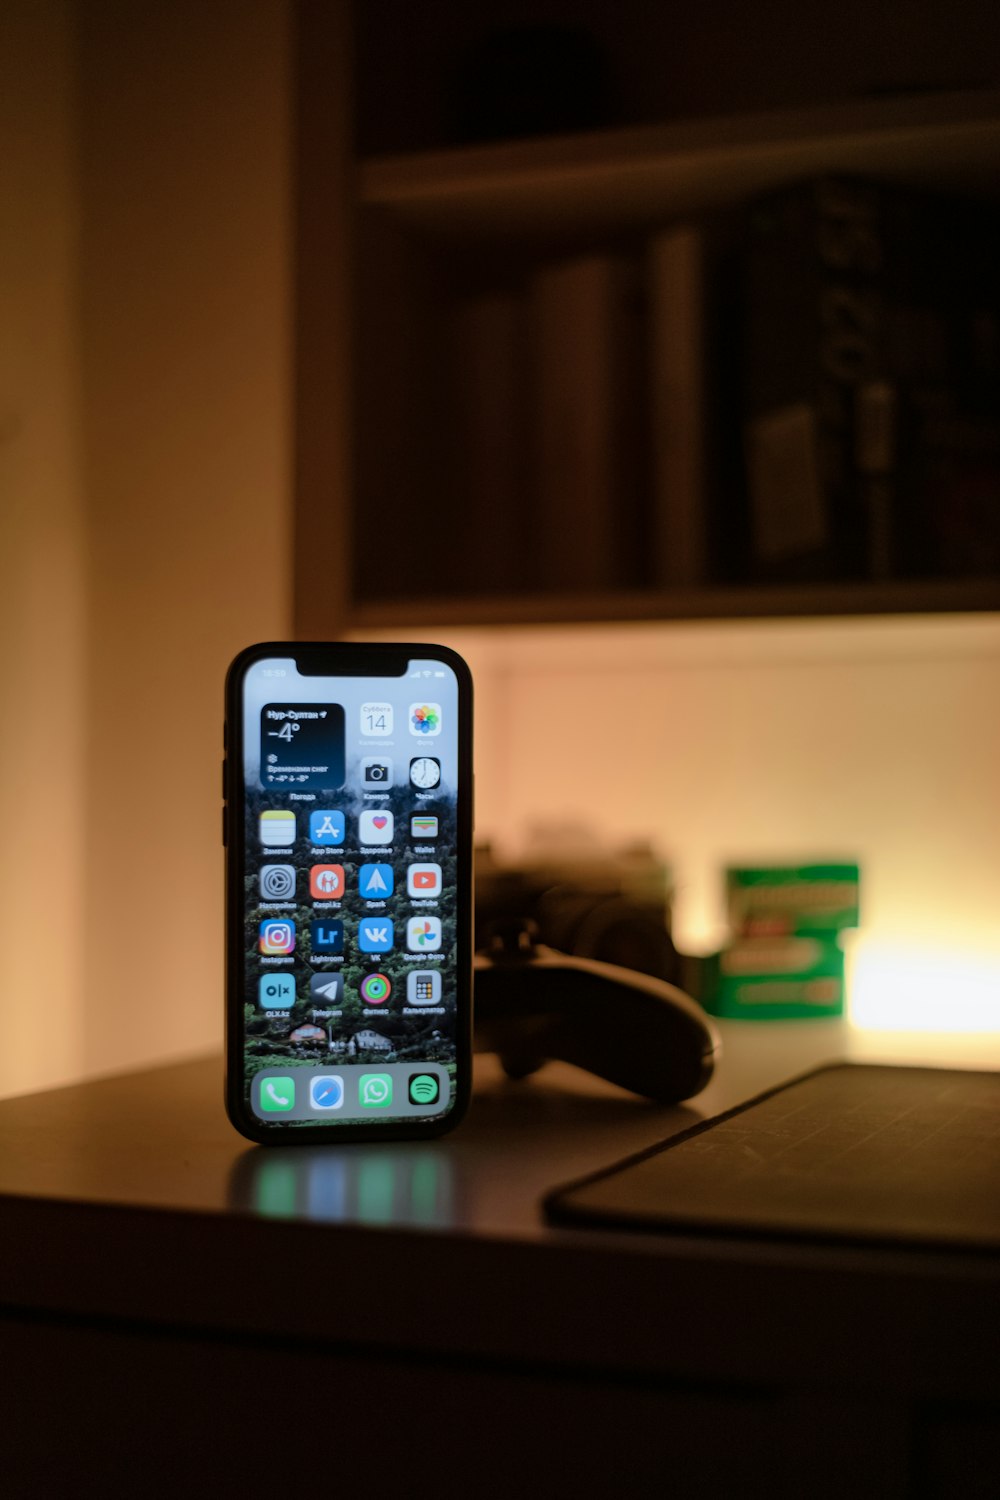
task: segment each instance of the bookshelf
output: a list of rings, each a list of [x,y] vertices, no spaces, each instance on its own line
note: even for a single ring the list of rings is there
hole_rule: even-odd
[[[734,209],[769,189],[829,173],[874,177],[909,187],[983,193],[1000,180],[1000,93],[989,91],[876,99],[491,145],[368,158],[339,173],[343,204],[351,226],[351,247],[340,255],[338,275],[346,262],[353,354],[337,397],[350,451],[338,505],[324,502],[321,484],[297,502],[297,533],[309,541],[297,575],[298,629],[308,636],[330,632],[330,605],[309,604],[303,584],[318,557],[353,540],[341,611],[345,629],[416,627],[424,619],[450,626],[539,622],[945,612],[1000,609],[1000,575],[950,577],[802,578],[778,582],[703,579],[668,584],[646,577],[636,587],[628,578],[548,580],[546,567],[530,567],[531,502],[509,515],[498,490],[480,514],[448,467],[457,429],[452,316],[460,302],[508,290],[559,258],[633,250],[663,227]],[[528,493],[527,476],[515,466],[506,475],[507,492]],[[504,399],[532,400],[509,382]],[[308,171],[300,176],[300,195],[309,189]]]

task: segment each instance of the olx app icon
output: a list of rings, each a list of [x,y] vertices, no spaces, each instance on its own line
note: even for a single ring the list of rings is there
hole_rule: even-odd
[[[295,983],[291,974],[279,973],[270,973],[262,976],[259,981],[258,1004],[262,1009],[289,1009],[295,1002]]]

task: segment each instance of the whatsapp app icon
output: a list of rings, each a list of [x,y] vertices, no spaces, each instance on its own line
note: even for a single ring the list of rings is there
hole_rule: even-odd
[[[387,1108],[392,1104],[393,1091],[392,1076],[386,1073],[362,1074],[359,1084],[359,1097],[361,1106],[365,1108]]]

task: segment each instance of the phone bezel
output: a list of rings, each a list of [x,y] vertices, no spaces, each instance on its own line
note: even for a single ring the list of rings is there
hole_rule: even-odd
[[[454,1130],[468,1109],[472,1078],[473,934],[473,814],[472,677],[466,661],[449,647],[422,643],[372,643],[264,642],[247,647],[236,656],[227,673],[225,695],[224,837],[226,848],[225,1104],[229,1120],[244,1137],[258,1144],[307,1146],[316,1143],[411,1139],[425,1140]],[[459,881],[456,906],[457,975],[455,1099],[445,1115],[349,1124],[318,1124],[302,1128],[280,1121],[265,1123],[252,1113],[244,1099],[243,1052],[244,878],[246,869],[244,783],[243,683],[246,670],[258,661],[274,657],[293,659],[302,675],[327,676],[401,675],[410,659],[440,660],[454,671],[458,684],[458,767],[456,813],[457,864],[469,877]],[[398,672],[386,668],[403,660]]]

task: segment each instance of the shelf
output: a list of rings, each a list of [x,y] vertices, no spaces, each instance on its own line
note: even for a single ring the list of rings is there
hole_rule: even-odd
[[[719,588],[668,592],[639,591],[592,594],[437,598],[433,601],[400,599],[359,606],[350,614],[353,632],[399,625],[467,626],[615,621],[837,616],[1000,611],[1000,578],[986,579],[897,581]]]
[[[1000,154],[1000,93],[986,91],[858,101],[807,110],[684,122],[672,125],[369,160],[360,167],[361,207],[390,213],[402,226],[455,240],[474,240],[498,234],[528,239],[639,230],[652,224],[738,202],[784,182],[829,171],[865,173],[917,185],[946,185],[950,188],[994,187]]]

